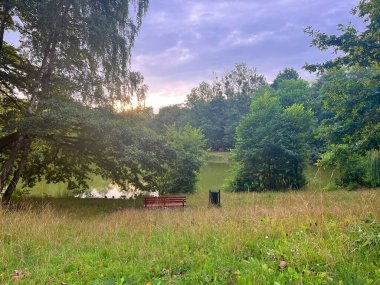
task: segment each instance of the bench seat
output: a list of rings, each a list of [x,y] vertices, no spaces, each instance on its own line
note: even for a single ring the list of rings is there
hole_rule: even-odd
[[[186,196],[160,196],[156,197],[144,197],[144,207],[185,207],[186,205]]]

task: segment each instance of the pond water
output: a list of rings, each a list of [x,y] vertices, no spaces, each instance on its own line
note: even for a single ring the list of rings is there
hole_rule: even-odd
[[[199,174],[197,184],[197,192],[208,192],[210,189],[214,191],[222,188],[223,184],[227,183],[228,179],[231,175],[233,164],[228,159],[228,155],[225,153],[218,153],[210,155],[206,163],[202,167]],[[305,188],[316,189],[321,189],[329,182],[334,181],[336,175],[335,171],[318,169],[316,166],[308,166],[305,170],[305,174],[309,183]],[[32,189],[28,189],[31,196],[45,197],[43,196],[60,197],[72,196],[75,194],[68,190],[66,183],[48,184],[44,182],[40,182]],[[91,191],[93,196],[100,197],[117,198],[122,195],[129,196],[125,193],[121,193],[109,186],[111,181],[107,181],[98,176],[93,175],[88,183],[90,187],[89,194]]]
[[[200,171],[198,178],[197,185],[197,192],[207,192],[212,189],[213,191],[221,189],[224,183],[227,182],[228,177],[231,175],[232,165],[231,163],[221,162],[209,162],[204,164]]]

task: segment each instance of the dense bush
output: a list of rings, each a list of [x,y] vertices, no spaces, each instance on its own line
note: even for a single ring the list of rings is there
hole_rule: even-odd
[[[236,191],[252,190],[257,191],[268,189],[300,188],[306,183],[303,173],[303,168],[307,155],[306,136],[311,126],[313,115],[310,110],[305,110],[302,104],[296,104],[284,109],[280,103],[280,98],[275,96],[270,95],[266,90],[264,94],[252,102],[250,113],[240,122],[237,131],[237,142],[234,150],[235,160],[237,161],[236,174],[231,184],[231,188]]]
[[[367,168],[365,180],[369,185],[373,187],[377,187],[380,186],[380,152],[379,150],[375,150],[373,149],[367,153],[367,161],[366,170]]]
[[[205,140],[201,130],[194,128],[189,125],[179,128],[174,125],[167,129],[166,139],[168,146],[176,152],[176,159],[169,163],[164,165],[165,171],[161,176],[157,177],[159,187],[158,188],[161,194],[170,193],[194,193],[196,189],[197,175],[203,162]]]

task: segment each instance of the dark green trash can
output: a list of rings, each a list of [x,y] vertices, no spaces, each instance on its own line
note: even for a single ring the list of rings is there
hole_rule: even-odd
[[[220,190],[216,192],[211,192],[213,191],[209,190],[209,207],[210,205],[213,206],[221,206],[220,197]]]

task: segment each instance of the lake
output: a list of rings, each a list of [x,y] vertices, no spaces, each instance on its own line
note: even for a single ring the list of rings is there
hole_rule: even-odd
[[[216,190],[221,189],[231,175],[233,164],[229,157],[229,153],[225,152],[217,152],[213,153],[209,153],[205,163],[202,167],[199,174],[197,184],[197,192],[207,192],[210,190]],[[337,174],[330,170],[323,170],[313,166],[308,166],[305,170],[305,174],[309,183],[305,188],[314,189],[321,189],[328,183],[334,181]],[[47,196],[56,197],[64,197],[74,195],[71,191],[67,190],[67,185],[64,183],[52,184],[48,184],[44,182],[39,182],[33,189],[29,189],[29,195],[41,197]],[[105,194],[110,181],[103,180],[101,177],[93,175],[90,182],[89,180],[90,191],[95,188],[98,192]]]

